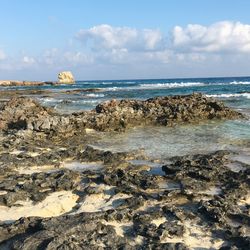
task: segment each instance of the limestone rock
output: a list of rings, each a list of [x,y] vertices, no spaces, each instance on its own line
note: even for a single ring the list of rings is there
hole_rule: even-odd
[[[69,71],[63,71],[65,72],[60,72],[58,75],[58,83],[68,83],[66,84],[70,83],[74,83],[75,81],[73,76],[71,72]]]
[[[47,85],[51,85],[55,84],[55,82],[49,81],[43,82],[45,81],[26,81],[10,80],[0,80],[0,86],[36,86]]]

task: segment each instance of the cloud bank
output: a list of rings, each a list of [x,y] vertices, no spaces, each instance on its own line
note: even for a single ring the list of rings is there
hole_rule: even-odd
[[[158,29],[137,29],[129,27],[116,27],[106,24],[98,25],[90,28],[77,31],[71,40],[71,44],[64,49],[50,48],[38,55],[21,55],[14,58],[9,57],[4,51],[0,49],[0,70],[19,71],[23,71],[33,69],[37,71],[46,70],[49,72],[53,72],[67,68],[77,72],[77,75],[82,78],[87,75],[87,78],[104,78],[163,77],[174,76],[178,77],[187,76],[200,76],[199,73],[204,75],[244,74],[250,66],[250,25],[238,22],[226,21],[222,21],[207,26],[196,24],[189,24],[185,27],[175,26],[167,35]]]
[[[153,51],[161,49],[164,45],[163,40],[163,34],[158,30],[146,29],[140,30],[132,28],[126,27],[113,27],[104,23],[103,25],[95,26],[89,29],[83,29],[78,32],[76,36],[83,44],[87,44],[89,42],[92,49],[95,50],[101,50],[105,49],[109,50],[120,49],[125,49],[131,51]]]
[[[221,52],[240,53],[238,52],[246,53],[250,53],[250,25],[239,23],[241,22],[233,22],[226,21],[222,22],[219,22],[206,27],[207,26],[189,24],[185,28],[178,26],[174,27],[173,32],[173,44],[174,48],[181,51],[190,52],[215,52],[219,53]]]

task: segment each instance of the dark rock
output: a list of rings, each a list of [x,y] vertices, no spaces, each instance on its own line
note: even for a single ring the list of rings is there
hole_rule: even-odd
[[[122,101],[113,100],[97,105],[95,110],[72,114],[73,115],[59,115],[54,110],[43,107],[33,100],[28,98],[13,98],[3,106],[0,112],[1,118],[1,125],[0,129],[30,129],[36,131],[46,132],[50,131],[57,132],[68,131],[77,132],[81,128],[91,128],[103,131],[110,130],[120,131],[130,127],[145,124],[171,126],[180,123],[187,123],[210,119],[228,119],[243,118],[241,114],[226,107],[222,103],[198,94],[184,96],[160,97],[149,99],[145,101],[133,100],[120,100]]]

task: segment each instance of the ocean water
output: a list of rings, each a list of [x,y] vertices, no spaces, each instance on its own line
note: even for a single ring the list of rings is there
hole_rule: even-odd
[[[82,110],[86,110],[94,108],[98,103],[112,99],[122,99],[126,98],[145,99],[158,96],[186,94],[190,94],[194,92],[200,92],[212,97],[221,99],[231,106],[241,109],[246,109],[246,112],[250,107],[250,77],[232,77],[228,78],[197,78],[175,79],[154,79],[132,80],[117,80],[95,81],[78,81],[74,84],[70,85],[51,86],[19,87],[8,87],[8,89],[35,89],[50,90],[54,94],[50,95],[37,96],[44,105],[53,106],[61,112],[72,112]],[[6,89],[6,87],[0,87],[0,89]],[[65,91],[73,91],[69,92],[65,95]],[[89,90],[88,93],[84,91]]]
[[[46,95],[38,95],[34,96],[44,105],[53,107],[60,112],[67,113],[83,110],[93,109],[99,103],[112,99],[139,99],[144,100],[152,97],[190,94],[194,92],[199,92],[211,97],[221,100],[227,105],[245,114],[246,119],[237,121],[213,121],[198,125],[183,125],[172,128],[160,127],[134,128],[122,134],[110,133],[112,134],[105,134],[94,143],[94,146],[115,151],[127,151],[135,149],[144,149],[147,155],[153,158],[157,157],[162,159],[177,155],[181,155],[193,153],[202,153],[222,149],[236,150],[241,153],[243,158],[245,159],[250,157],[250,77],[232,77],[228,78],[200,78],[178,79],[156,79],[134,80],[84,81],[78,81],[74,84],[70,85],[50,86],[24,87],[9,87],[9,89],[36,89],[49,90],[53,93]]]
[[[60,110],[70,111],[76,111],[80,109],[90,109],[95,107],[98,103],[112,99],[122,99],[126,98],[145,99],[158,96],[188,94],[195,92],[200,92],[216,98],[222,99],[228,103],[228,105],[238,108],[245,109],[250,109],[250,77],[241,77],[239,78],[212,78],[178,79],[158,79],[136,80],[91,81],[78,81],[73,85],[51,87],[47,87],[57,92],[57,96],[41,100],[46,104],[53,105]],[[80,89],[79,90],[93,89],[93,88],[98,90],[98,92],[79,92],[61,96],[60,91]],[[69,101],[66,103],[61,101],[66,99]]]

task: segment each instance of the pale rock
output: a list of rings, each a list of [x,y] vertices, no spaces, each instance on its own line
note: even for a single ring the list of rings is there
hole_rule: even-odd
[[[69,83],[74,83],[75,81],[73,76],[71,72],[69,71],[63,71],[65,72],[60,72],[58,75],[58,83],[68,84]]]

